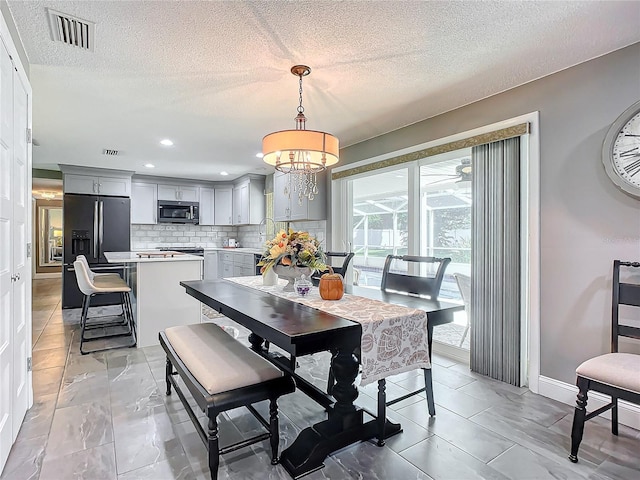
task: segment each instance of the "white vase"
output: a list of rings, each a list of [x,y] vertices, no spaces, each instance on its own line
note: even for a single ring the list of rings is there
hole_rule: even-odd
[[[263,284],[265,286],[273,286],[277,285],[278,281],[278,277],[273,268],[271,268],[262,274]]]
[[[276,265],[272,268],[279,278],[283,278],[288,280],[288,284],[284,286],[283,291],[288,292],[293,292],[295,279],[300,277],[304,274],[308,277],[310,277],[312,270],[308,267],[288,266],[280,265]]]

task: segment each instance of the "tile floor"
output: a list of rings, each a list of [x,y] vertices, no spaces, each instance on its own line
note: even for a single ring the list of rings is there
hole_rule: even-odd
[[[59,280],[38,280],[34,282],[33,319],[34,405],[28,413],[1,478],[5,480],[61,480],[208,479],[206,452],[176,395],[164,397],[164,360],[161,348],[123,349],[83,356],[78,351],[77,311],[60,311]],[[640,432],[622,426],[619,437],[611,436],[607,422],[598,418],[587,423],[578,465],[567,460],[572,412],[571,407],[471,373],[465,365],[435,356],[433,369],[437,416],[429,419],[424,397],[415,397],[395,405],[389,416],[403,425],[405,432],[390,439],[382,449],[367,441],[344,449],[328,458],[323,469],[310,475],[306,479],[477,479],[640,479]],[[283,468],[270,466],[267,442],[223,456],[219,479],[289,479]],[[301,429],[325,417],[322,409],[298,392],[281,399],[281,447],[288,445]],[[226,413],[221,420],[221,441],[230,443],[255,433],[260,426],[244,409]],[[301,370],[319,386],[326,382],[326,355],[300,358]],[[401,394],[419,384],[422,376],[413,372],[393,378],[388,384],[389,395]],[[375,408],[375,386],[367,386],[360,391],[359,402],[370,410]]]

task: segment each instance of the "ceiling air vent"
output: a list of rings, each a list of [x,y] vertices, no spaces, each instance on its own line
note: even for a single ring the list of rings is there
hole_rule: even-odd
[[[119,152],[118,150],[110,149],[103,149],[103,155],[112,156],[116,156],[120,153]]]
[[[57,42],[61,42],[67,45],[91,51],[94,51],[95,31],[95,23],[80,19],[76,17],[56,11],[48,8],[49,21],[52,39]]]

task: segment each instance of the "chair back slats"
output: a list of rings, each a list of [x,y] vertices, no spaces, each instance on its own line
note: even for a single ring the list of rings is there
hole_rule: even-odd
[[[420,256],[400,256],[388,255],[384,264],[381,286],[382,291],[392,290],[420,295],[427,295],[433,298],[437,298],[439,294],[443,279],[445,270],[451,259],[449,258],[424,257]],[[424,263],[437,265],[437,269],[434,277],[426,277],[394,272],[390,271],[393,260],[401,260],[405,262]]]
[[[327,263],[331,265],[331,258],[333,257],[340,258],[344,258],[343,264],[339,267],[332,267],[335,273],[338,273],[344,276],[351,261],[354,256],[354,252],[326,252],[325,254],[327,258]]]
[[[626,305],[640,307],[640,284],[624,283],[620,283],[620,267],[640,268],[640,262],[627,262],[618,260],[614,260],[612,286],[612,303],[611,336],[611,352],[618,352],[618,337],[621,336],[640,339],[640,328],[627,325],[619,325],[619,305]]]
[[[633,306],[640,307],[640,284],[619,283],[619,304],[629,305]]]
[[[635,327],[627,325],[619,325],[618,328],[618,335],[621,336],[632,338],[640,340],[640,327]]]

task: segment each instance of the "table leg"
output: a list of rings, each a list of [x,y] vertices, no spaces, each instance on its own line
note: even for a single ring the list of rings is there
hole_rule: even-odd
[[[264,349],[263,348],[264,339],[254,333],[251,333],[248,338],[249,341],[251,345],[251,348],[255,351],[260,352]]]
[[[355,407],[354,402],[358,395],[358,390],[354,383],[358,373],[359,365],[358,359],[353,354],[353,348],[336,351],[332,358],[331,363],[335,378],[333,395],[336,400],[334,407],[329,410],[328,419],[303,430],[289,447],[283,451],[280,462],[292,477],[296,478],[322,468],[324,459],[333,452],[355,442],[369,439],[376,436],[377,430],[374,422],[363,423],[363,411]]]

